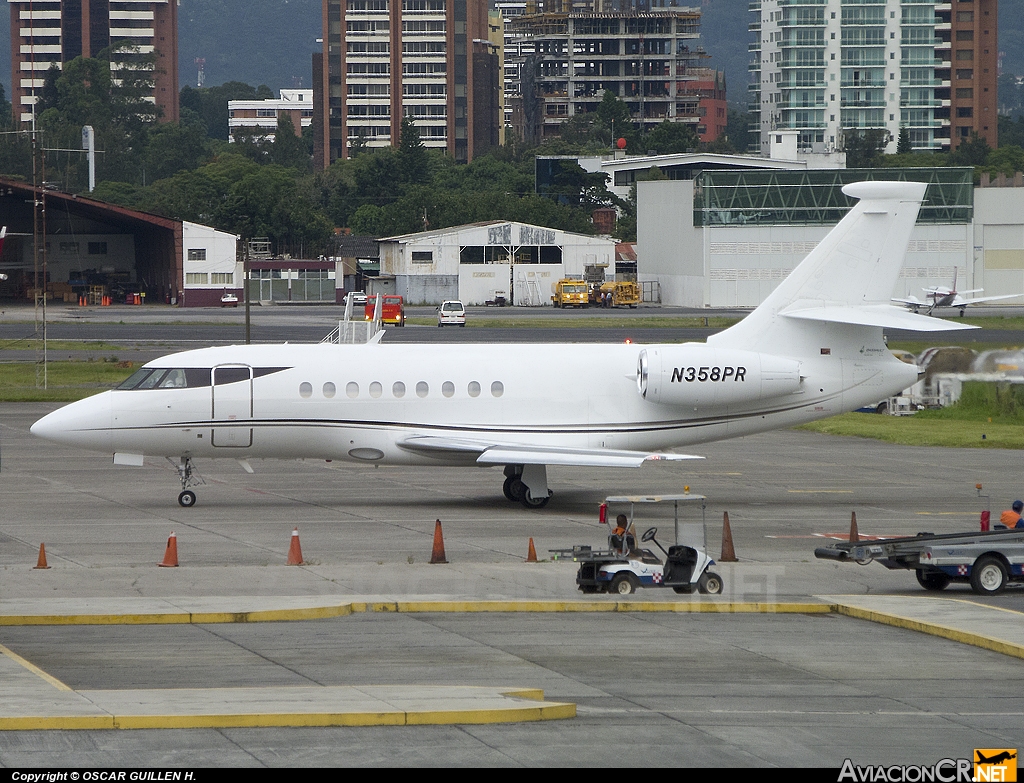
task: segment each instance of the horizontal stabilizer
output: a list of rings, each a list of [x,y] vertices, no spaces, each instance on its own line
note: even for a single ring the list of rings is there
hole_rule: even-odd
[[[821,305],[809,307],[798,307],[781,311],[780,315],[791,318],[866,326],[870,326],[911,331],[932,332],[979,328],[907,312],[899,308],[886,305],[842,306]]]
[[[471,439],[431,436],[414,436],[399,442],[401,447],[411,451],[439,456],[456,454],[477,455],[476,462],[480,464],[559,465],[593,467],[638,467],[647,461],[665,460],[670,461],[704,459],[700,456],[651,452],[594,448],[590,449],[510,444],[499,444]]]

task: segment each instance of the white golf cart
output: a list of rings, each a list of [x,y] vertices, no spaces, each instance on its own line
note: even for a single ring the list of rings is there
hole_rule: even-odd
[[[691,593],[694,589],[704,594],[721,594],[723,587],[722,577],[708,568],[715,564],[706,551],[706,525],[704,520],[705,496],[687,494],[681,495],[639,496],[615,496],[606,498],[605,509],[613,504],[629,503],[630,511],[626,535],[609,534],[609,549],[596,550],[589,546],[578,545],[570,549],[550,550],[558,558],[569,557],[580,564],[576,580],[579,589],[586,594],[607,592],[623,595],[633,594],[639,587],[671,587],[676,593]],[[637,504],[660,503],[673,502],[675,539],[678,543],[666,549],[656,540],[658,527],[649,527],[641,537],[641,543],[653,542],[664,555],[664,560],[649,549],[637,548],[632,529]],[[702,521],[698,524],[679,524],[679,503],[700,503]]]

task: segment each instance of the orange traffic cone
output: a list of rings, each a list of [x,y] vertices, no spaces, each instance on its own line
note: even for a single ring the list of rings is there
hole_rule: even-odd
[[[303,558],[299,538],[298,530],[294,527],[291,537],[291,541],[286,564],[289,565],[303,565]]]
[[[439,519],[436,520],[433,542],[432,554],[429,562],[432,564],[447,564],[443,540],[442,529],[441,524]]]
[[[728,513],[724,511],[722,546],[722,553],[720,558],[720,562],[737,562],[737,558],[735,553]]]
[[[528,554],[527,558],[525,562],[538,562],[537,556],[533,539],[531,538],[529,539]]]
[[[51,568],[48,566],[45,551],[45,545],[41,542],[38,556],[37,565],[33,568],[36,569],[42,570]]]
[[[859,537],[855,511],[851,513],[851,524],[849,538],[849,543],[859,543]]]
[[[168,539],[163,562],[157,564],[161,567],[179,567],[177,551],[176,534],[172,531]]]

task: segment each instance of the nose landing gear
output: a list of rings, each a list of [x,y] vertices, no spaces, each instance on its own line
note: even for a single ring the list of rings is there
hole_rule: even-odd
[[[182,490],[178,497],[178,504],[184,508],[191,508],[197,501],[196,493],[187,488],[205,484],[204,480],[194,467],[191,457],[183,456],[176,462],[168,458],[169,462],[177,469]]]

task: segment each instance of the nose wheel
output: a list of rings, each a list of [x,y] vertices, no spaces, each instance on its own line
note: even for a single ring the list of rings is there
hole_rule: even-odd
[[[185,456],[175,461],[168,459],[177,469],[182,490],[178,497],[178,504],[184,508],[189,508],[195,505],[197,501],[197,495],[188,487],[203,485],[205,482],[194,466],[191,457]]]

